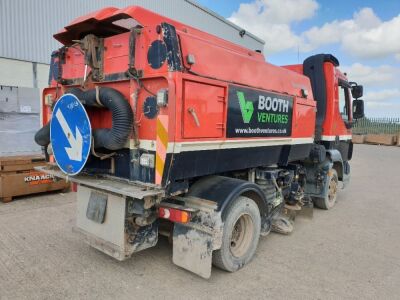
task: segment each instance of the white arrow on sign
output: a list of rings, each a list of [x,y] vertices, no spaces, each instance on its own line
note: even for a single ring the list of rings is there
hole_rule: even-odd
[[[74,136],[65,118],[60,109],[58,109],[56,113],[56,117],[60,124],[63,131],[66,136],[71,147],[70,148],[66,147],[65,149],[68,156],[70,160],[78,161],[82,161],[82,152],[83,138],[77,126],[75,130],[76,135]]]

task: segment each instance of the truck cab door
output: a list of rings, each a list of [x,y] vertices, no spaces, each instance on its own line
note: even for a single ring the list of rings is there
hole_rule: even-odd
[[[338,93],[338,107],[340,115],[347,129],[350,129],[352,124],[352,118],[351,99],[350,88],[346,82],[342,81],[339,80]]]

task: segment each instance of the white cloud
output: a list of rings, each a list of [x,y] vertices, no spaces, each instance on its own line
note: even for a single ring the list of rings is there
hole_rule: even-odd
[[[374,116],[385,117],[389,116],[394,117],[400,117],[400,88],[389,88],[387,89],[383,89],[370,91],[365,94],[363,98],[365,102],[366,108],[366,116]]]
[[[383,22],[377,17],[371,8],[364,8],[354,14],[352,19],[344,20],[337,20],[327,23],[320,27],[314,27],[306,31],[301,34],[304,43],[302,45],[301,50],[307,52],[318,48],[323,45],[334,44],[339,43],[346,52],[354,56],[361,58],[381,58],[394,55],[397,57],[400,55],[400,15],[388,21]]]
[[[319,27],[315,26],[297,35],[290,26],[295,22],[300,22],[313,17],[319,6],[315,0],[256,0],[250,3],[241,4],[239,9],[228,19],[266,41],[265,52],[269,54],[285,50],[295,50],[299,47],[302,52],[309,52],[315,50],[324,45],[340,44],[342,49],[351,55],[360,58],[382,58],[395,56],[400,61],[400,15],[383,22],[375,13],[372,8],[364,8],[354,13],[353,18],[344,20],[334,20]]]
[[[369,92],[365,94],[364,98],[367,103],[379,103],[380,105],[384,105],[385,103],[390,104],[389,102],[392,101],[396,101],[400,103],[400,89],[396,88],[392,88],[394,89],[384,89],[382,90]]]
[[[302,21],[313,17],[319,6],[315,0],[257,0],[250,3],[241,4],[238,11],[233,13],[229,20],[244,28],[259,37],[265,40],[266,44],[265,48],[267,53],[272,53],[294,48],[301,43],[301,38],[292,31],[290,25],[294,22]]]
[[[363,98],[365,102],[366,108],[366,115],[370,117],[400,117],[400,88],[392,88],[390,89],[384,89],[373,91],[367,92]]]
[[[370,117],[384,117],[388,116],[393,117],[400,117],[400,86],[399,88],[400,69],[390,65],[370,66],[359,63],[355,63],[349,66],[340,66],[341,70],[347,73],[349,80],[354,81],[364,86],[364,96],[361,98],[365,101],[366,109],[366,115]]]
[[[320,27],[314,27],[302,33],[304,44],[301,50],[306,51],[313,50],[323,45],[340,43],[343,49],[351,55],[362,58],[380,58],[394,55],[398,56],[400,52],[400,15],[386,22],[382,22],[375,14],[371,8],[364,8],[354,14],[352,19],[339,21],[337,20],[327,23]]]
[[[331,22],[323,24],[321,27],[315,26],[308,30],[302,33],[302,37],[304,42],[303,49],[306,51],[314,50],[320,46],[328,44],[333,44],[341,42],[346,35],[351,34],[358,30],[362,28],[369,29],[379,26],[381,22],[377,16],[376,16],[371,8],[364,8],[358,12],[354,13],[353,19],[345,20],[335,20]]]
[[[369,88],[386,87],[396,87],[400,84],[398,84],[400,76],[400,69],[392,66],[386,65],[382,65],[374,67],[366,65],[359,63],[355,63],[349,66],[340,66],[340,69],[348,74],[348,76],[351,81],[355,81]]]
[[[312,18],[318,10],[319,6],[316,0],[254,0],[249,3],[241,4],[238,10],[231,15],[230,20],[266,41],[265,50],[266,55],[287,50],[297,51],[298,47],[303,52],[317,52],[322,46],[339,45],[343,51],[359,61],[368,62],[377,59],[386,59],[386,61],[393,61],[393,64],[374,66],[358,63],[354,63],[347,66],[340,66],[341,70],[347,73],[350,80],[364,85],[364,98],[368,115],[400,115],[400,69],[397,62],[400,62],[400,14],[389,20],[382,20],[377,16],[372,8],[363,8],[353,14],[352,18],[346,19],[336,19],[319,26],[314,26],[301,33],[294,32],[293,25],[299,22]]]
[[[347,52],[363,58],[380,58],[392,55],[398,56],[400,53],[400,15],[384,23],[383,22],[374,28],[363,28],[360,30],[356,31],[352,34],[348,34],[343,37],[342,46]]]
[[[394,117],[398,118],[400,113],[400,103],[386,102],[366,102],[365,105],[365,112],[367,117]]]
[[[344,72],[346,72],[350,81],[354,81],[364,86],[364,96],[362,97],[366,104],[366,112],[368,116],[386,116],[387,114],[391,116],[400,116],[400,89],[399,87],[400,69],[389,65],[371,66],[359,63],[355,63],[349,66],[340,66],[340,69]]]

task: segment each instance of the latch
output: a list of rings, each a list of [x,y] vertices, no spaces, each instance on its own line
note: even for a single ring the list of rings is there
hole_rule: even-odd
[[[195,122],[197,127],[200,127],[200,123],[194,108],[188,108],[188,111],[192,116]]]

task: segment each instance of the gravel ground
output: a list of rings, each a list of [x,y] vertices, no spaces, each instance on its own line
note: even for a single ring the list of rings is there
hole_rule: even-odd
[[[314,219],[297,218],[294,232],[289,236],[274,234],[261,238],[256,256],[250,265],[232,275],[214,268],[211,279],[205,280],[173,265],[171,261],[172,250],[166,239],[162,238],[156,247],[136,254],[130,260],[119,262],[86,245],[71,229],[75,222],[75,194],[52,194],[19,199],[9,204],[0,204],[0,299],[132,299],[165,298],[169,299],[196,298],[240,299],[244,298],[305,299],[400,299],[400,293],[400,176],[399,172],[400,148],[360,145],[356,145],[352,167],[353,177],[348,189],[341,191],[337,205],[332,211],[315,210]]]

